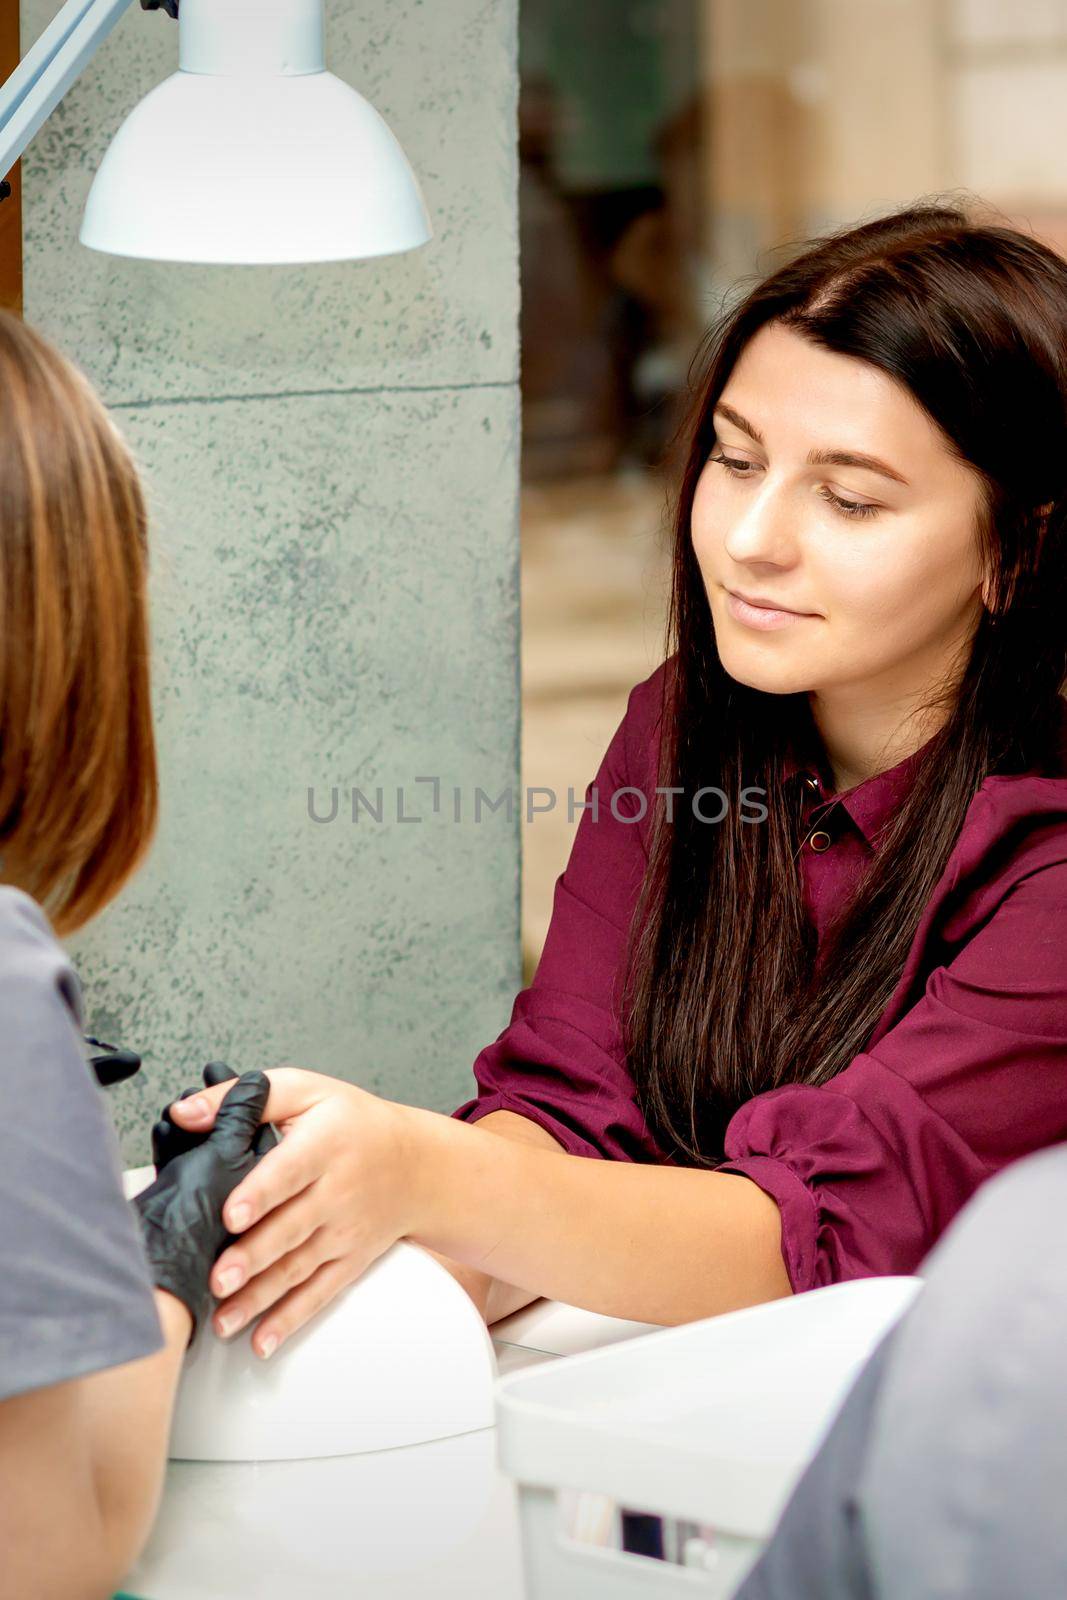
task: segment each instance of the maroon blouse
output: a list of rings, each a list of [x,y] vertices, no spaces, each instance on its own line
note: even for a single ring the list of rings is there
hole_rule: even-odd
[[[722,1171],[744,1174],[772,1196],[781,1210],[783,1257],[794,1292],[849,1278],[911,1272],[979,1184],[1010,1161],[1067,1136],[1067,705],[1064,701],[1061,775],[988,776],[975,794],[946,868],[925,909],[894,996],[863,1050],[828,1085],[783,1085],[747,1100],[728,1122]],[[540,1123],[574,1155],[668,1164],[639,1111],[610,996],[648,851],[656,777],[659,703],[665,663],[631,691],[626,712],[591,783],[565,871],[556,879],[553,914],[536,976],[515,998],[509,1025],[473,1062],[478,1094],[451,1114],[469,1121],[502,1108]],[[821,938],[831,911],[878,848],[878,832],[908,788],[921,751],[837,797],[825,794],[818,775],[791,762],[788,773],[804,788],[807,829],[802,850],[805,902]],[[630,785],[650,798],[645,808],[636,794],[612,796]],[[917,981],[926,991],[908,1008]]]

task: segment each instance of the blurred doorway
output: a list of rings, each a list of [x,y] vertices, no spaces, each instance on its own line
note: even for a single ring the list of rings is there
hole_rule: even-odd
[[[629,690],[660,661],[666,573],[662,457],[675,417],[675,403],[704,321],[701,303],[703,123],[698,42],[700,0],[523,0],[520,10],[520,228],[522,273],[524,786],[550,788],[556,804],[524,824],[523,916],[525,977],[531,977],[549,924],[555,879],[564,868],[578,819],[568,820],[568,789],[578,804],[624,711]]]
[[[1060,0],[728,0],[520,0],[520,230],[522,262],[524,785],[552,787],[557,807],[524,825],[523,920],[527,976],[536,964],[577,821],[566,818],[568,784],[580,801],[625,708],[628,691],[660,662],[666,576],[663,505],[670,472],[663,456],[701,337],[733,299],[818,233],[866,220],[917,200],[943,199],[1036,235],[1067,253],[1067,4]]]

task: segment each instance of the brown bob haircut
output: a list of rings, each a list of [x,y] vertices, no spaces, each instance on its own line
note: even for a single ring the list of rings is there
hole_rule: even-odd
[[[144,498],[131,454],[86,378],[38,334],[9,312],[0,312],[0,880],[26,890],[45,908],[59,934],[73,932],[109,902],[142,860],[155,830],[158,805],[156,758],[151,714],[147,614],[147,522]]]

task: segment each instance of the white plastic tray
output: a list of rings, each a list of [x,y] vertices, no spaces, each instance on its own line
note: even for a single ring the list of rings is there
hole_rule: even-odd
[[[884,1277],[851,1281],[685,1325],[659,1329],[605,1348],[569,1356],[498,1379],[495,1391],[498,1463],[518,1485],[527,1600],[613,1600],[687,1593],[721,1597],[731,1595],[771,1531],[800,1473],[815,1452],[862,1363],[922,1287],[918,1277]],[[702,1541],[700,1568],[576,1542],[562,1528],[557,1498],[569,1491],[595,1491],[630,1509],[701,1523],[715,1530],[714,1541]]]

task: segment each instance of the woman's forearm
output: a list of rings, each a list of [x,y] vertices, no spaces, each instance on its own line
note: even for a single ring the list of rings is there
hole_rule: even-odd
[[[41,1600],[97,1600],[117,1587],[146,1540],[157,1509],[166,1458],[166,1446],[178,1377],[190,1327],[189,1312],[168,1294],[155,1294],[166,1344],[151,1356],[21,1395],[0,1404],[0,1592]]]
[[[425,1249],[453,1274],[470,1296],[488,1325],[510,1315],[538,1298],[538,1292],[505,1282],[478,1268],[452,1258],[424,1244]],[[562,1152],[562,1146],[545,1128],[531,1119],[506,1110],[487,1113],[476,1122],[479,1128],[509,1139],[522,1141],[548,1150]]]
[[[424,1249],[444,1266],[466,1291],[488,1326],[510,1315],[538,1298],[537,1292],[507,1283],[423,1244]]]
[[[101,1520],[114,1554],[116,1585],[142,1548],[158,1510],[166,1464],[168,1440],[177,1388],[191,1327],[189,1312],[170,1294],[157,1289],[155,1297],[165,1340],[164,1347],[152,1356],[95,1374],[86,1386],[85,1415],[92,1442],[94,1481]]]
[[[516,1140],[490,1137],[479,1126],[412,1107],[413,1168],[420,1176],[409,1236],[433,1250],[526,1291],[613,1316],[664,1325],[679,1324],[792,1293],[781,1252],[780,1212],[774,1200],[743,1175],[579,1157]]]

